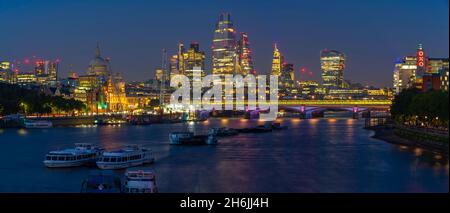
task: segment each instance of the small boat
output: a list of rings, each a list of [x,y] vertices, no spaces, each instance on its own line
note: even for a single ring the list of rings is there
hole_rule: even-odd
[[[24,127],[28,129],[43,128],[51,128],[53,125],[51,121],[41,120],[30,120],[26,119],[28,120],[24,120]]]
[[[172,145],[213,145],[217,144],[218,141],[216,136],[212,134],[204,135],[195,135],[191,132],[174,132],[169,134],[169,138],[171,146]]]
[[[75,143],[75,148],[56,151],[52,151],[47,154],[43,162],[46,167],[53,168],[73,167],[87,165],[91,164],[95,164],[96,159],[103,153],[103,149],[88,143]]]
[[[218,137],[222,137],[233,136],[239,134],[239,132],[235,129],[224,127],[221,127],[217,128],[210,128],[209,130],[209,134],[212,134]]]
[[[95,125],[100,125],[98,126],[105,125],[119,125],[125,123],[125,121],[121,120],[109,119],[111,120],[97,119],[94,122]]]
[[[96,161],[97,166],[101,169],[122,169],[154,162],[154,158],[152,154],[150,149],[140,147],[136,145],[128,145],[121,149],[116,151],[104,152],[100,158]]]
[[[288,128],[288,126],[281,126],[281,123],[272,123],[272,129],[275,130],[287,130]]]
[[[80,192],[83,193],[121,193],[121,183],[120,178],[112,174],[108,174],[102,173],[97,174],[91,173],[82,183],[82,184]]]
[[[139,171],[127,171],[124,176],[125,176],[122,187],[122,192],[127,193],[156,193],[158,192],[156,184],[156,180],[155,176],[153,172],[149,171],[137,170]]]
[[[263,133],[270,132],[272,131],[272,127],[262,126],[258,126],[253,128],[248,128],[238,129],[236,130],[240,133]]]

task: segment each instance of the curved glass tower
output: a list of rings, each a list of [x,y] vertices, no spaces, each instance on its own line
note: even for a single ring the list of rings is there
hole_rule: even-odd
[[[235,69],[236,45],[235,30],[232,23],[231,19],[230,14],[226,13],[222,13],[220,17],[215,29],[212,50],[213,74],[233,74]]]

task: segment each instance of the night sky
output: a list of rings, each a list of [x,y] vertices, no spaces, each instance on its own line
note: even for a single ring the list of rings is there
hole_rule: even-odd
[[[221,12],[230,12],[236,28],[239,32],[248,32],[257,71],[261,73],[270,73],[273,45],[276,42],[288,62],[295,64],[297,79],[299,67],[306,67],[313,72],[312,76],[301,76],[302,79],[320,79],[320,50],[327,48],[341,51],[347,55],[347,66],[345,78],[355,82],[380,86],[391,86],[394,59],[402,56],[415,54],[418,43],[423,43],[426,53],[433,57],[448,57],[449,47],[449,0],[367,0],[312,0],[306,1],[272,0],[191,0],[187,1],[167,0],[63,0],[37,0],[33,1],[17,0],[0,0],[0,60],[22,60],[33,55],[49,59],[61,58],[61,76],[66,76],[71,66],[79,74],[85,73],[90,59],[94,56],[96,43],[100,42],[103,57],[111,57],[113,71],[122,73],[126,80],[145,80],[153,77],[154,71],[161,63],[161,49],[166,48],[169,54],[175,53],[178,41],[188,45],[193,41],[200,42],[200,48],[207,52],[207,69],[211,67],[211,45],[215,24]]]

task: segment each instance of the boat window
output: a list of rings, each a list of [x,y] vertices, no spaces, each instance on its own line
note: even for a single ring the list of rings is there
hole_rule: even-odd
[[[65,157],[58,157],[59,162],[60,161],[64,161],[65,159]]]
[[[126,157],[122,157],[122,162],[126,162],[127,160],[127,158]]]
[[[121,162],[122,161],[120,157],[118,157],[117,160],[117,162]]]
[[[50,156],[46,156],[46,160],[51,160],[51,157]]]
[[[109,157],[105,157],[104,159],[103,157],[103,162],[110,162],[110,158]]]
[[[50,157],[52,158],[52,160],[56,161],[57,159],[57,157],[55,156]]]
[[[80,154],[78,157],[77,155],[77,160],[80,160],[81,158]]]
[[[114,157],[112,157],[111,160],[111,162],[116,162],[117,159]]]

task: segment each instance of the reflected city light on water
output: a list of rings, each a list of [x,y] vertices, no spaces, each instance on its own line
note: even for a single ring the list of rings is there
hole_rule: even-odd
[[[2,129],[0,129],[0,134],[4,133],[4,130]]]
[[[221,118],[221,123],[224,124],[228,124],[229,120],[227,118],[223,118],[222,120]]]
[[[330,123],[334,123],[337,122],[337,119],[328,119],[326,120]]]
[[[319,119],[308,119],[308,123],[314,125],[316,125],[319,121]]]
[[[351,125],[356,121],[353,119],[347,119],[346,122],[347,125]]]
[[[419,148],[415,148],[414,151],[415,156],[418,157],[423,155],[423,149]]]
[[[399,148],[401,150],[408,150],[408,146],[400,145]]]
[[[19,129],[18,132],[19,135],[27,135],[28,133],[29,132],[25,129]]]
[[[297,124],[301,122],[301,119],[297,118],[293,118],[295,119],[291,119],[291,123],[293,123]]]
[[[248,122],[248,120],[243,118],[242,117],[239,121],[242,123],[244,123]]]
[[[437,153],[434,157],[434,159],[439,160],[441,160],[443,158],[442,155],[438,154]]]

